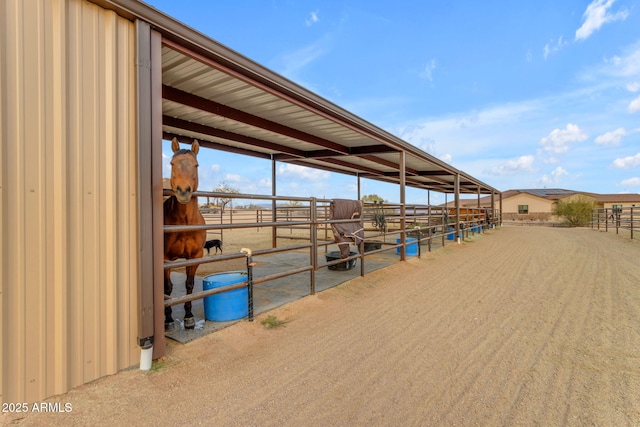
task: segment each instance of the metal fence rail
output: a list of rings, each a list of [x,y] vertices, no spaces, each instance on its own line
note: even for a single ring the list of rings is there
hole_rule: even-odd
[[[447,240],[455,240],[455,209],[420,205],[406,206],[403,218],[400,204],[364,203],[362,222],[365,228],[365,241],[359,245],[358,253],[350,258],[318,262],[318,253],[334,243],[331,224],[357,221],[361,219],[331,220],[329,211],[331,200],[310,198],[203,192],[197,192],[193,195],[201,198],[251,200],[267,201],[272,209],[222,209],[208,205],[201,208],[206,224],[186,226],[164,226],[164,234],[192,229],[204,230],[222,237],[225,230],[253,228],[272,228],[272,249],[255,249],[252,253],[253,258],[291,251],[309,250],[309,261],[306,266],[286,270],[264,277],[254,277],[250,286],[257,285],[287,276],[306,272],[310,272],[309,294],[315,294],[315,271],[353,259],[358,259],[360,263],[360,274],[364,276],[365,257],[400,247],[401,259],[405,256],[408,244],[417,244],[419,257],[422,244],[426,244],[429,252],[434,240],[439,239],[443,247]],[[499,212],[485,209],[463,208],[460,215],[459,236],[461,240],[500,224]],[[165,296],[164,306],[168,307],[247,286],[247,281],[176,297]],[[244,253],[211,256],[195,259],[164,262],[164,270],[208,263],[213,263],[245,258]],[[379,248],[366,250],[367,243],[381,244]],[[396,243],[386,242],[388,237],[396,238]],[[164,190],[164,196],[172,195],[170,190]],[[294,235],[293,230],[304,231]]]
[[[634,231],[640,230],[640,208],[632,206],[628,207],[597,208],[592,211],[592,219],[591,223],[592,229],[597,230],[609,231],[615,229],[616,234],[620,234],[620,230],[628,231],[631,239],[634,239]]]

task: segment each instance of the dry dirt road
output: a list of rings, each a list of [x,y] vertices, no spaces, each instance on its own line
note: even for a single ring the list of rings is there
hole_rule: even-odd
[[[268,313],[288,323],[276,329],[266,329],[260,321],[242,322],[187,345],[169,344],[167,356],[147,372],[132,369],[97,381],[47,401],[71,404],[72,412],[5,416],[0,421],[25,425],[99,425],[344,426],[348,425],[429,426],[477,425],[610,426],[640,425],[640,241],[588,229],[515,228],[505,227],[459,245],[453,244],[419,259],[413,258]]]

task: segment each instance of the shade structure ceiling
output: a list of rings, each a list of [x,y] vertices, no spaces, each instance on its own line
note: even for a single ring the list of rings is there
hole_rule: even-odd
[[[162,129],[165,140],[175,138],[188,144],[195,138],[205,147],[382,181],[401,184],[401,153],[405,154],[405,182],[407,186],[447,193],[455,193],[455,176],[459,176],[459,193],[480,194],[500,193],[499,191],[328,101],[143,3],[132,0],[93,0],[132,18],[149,22],[162,36]]]

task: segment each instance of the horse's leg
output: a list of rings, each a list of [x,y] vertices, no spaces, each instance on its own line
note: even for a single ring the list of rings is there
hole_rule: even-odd
[[[175,330],[175,325],[174,320],[172,317],[172,310],[171,306],[167,306],[169,307],[165,307],[165,331],[169,332]],[[172,292],[173,285],[170,279],[170,269],[164,269],[164,294],[170,296]]]
[[[186,267],[187,278],[185,283],[187,296],[193,293],[195,275],[198,265],[194,266],[190,266]],[[194,329],[195,325],[195,320],[191,311],[192,305],[191,301],[184,303],[185,316],[184,317],[184,325],[185,329]]]

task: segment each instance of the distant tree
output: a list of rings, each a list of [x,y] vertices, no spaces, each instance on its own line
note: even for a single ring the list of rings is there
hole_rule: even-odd
[[[384,199],[376,194],[369,194],[371,195],[366,195],[362,197],[362,201],[365,202],[377,202],[381,203],[384,202]]]
[[[565,222],[571,226],[582,226],[586,225],[591,221],[592,211],[594,207],[594,203],[592,199],[583,196],[579,196],[567,201],[559,200],[553,214],[564,219]]]
[[[239,190],[232,187],[223,181],[217,188],[213,190],[214,192],[221,193],[235,194],[239,194]],[[232,197],[219,197],[215,198],[214,202],[220,209],[223,214],[226,207],[232,202]]]

